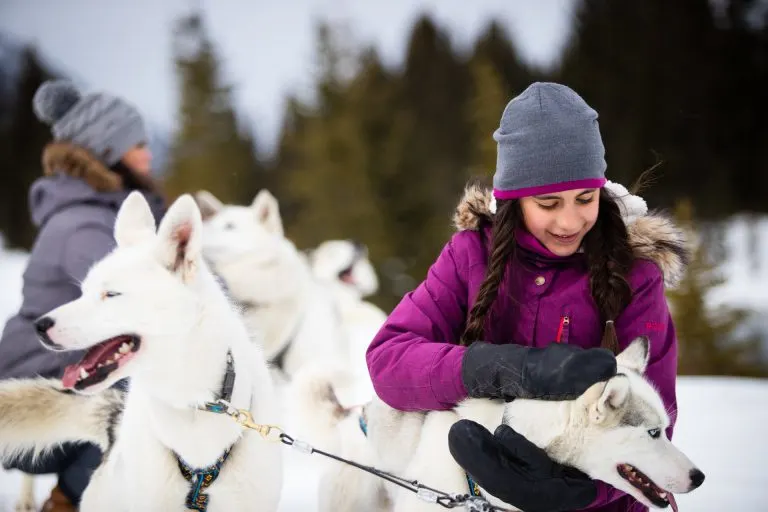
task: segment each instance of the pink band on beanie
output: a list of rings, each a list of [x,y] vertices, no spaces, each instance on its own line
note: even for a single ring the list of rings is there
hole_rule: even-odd
[[[493,189],[493,194],[496,199],[506,200],[560,192],[577,189],[602,188],[606,182],[606,178],[592,178],[585,179],[524,188],[513,190],[503,190]]]

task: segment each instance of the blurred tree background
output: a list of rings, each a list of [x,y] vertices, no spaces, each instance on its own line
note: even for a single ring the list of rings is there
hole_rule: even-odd
[[[574,87],[599,113],[610,179],[629,185],[646,169],[658,164],[656,184],[642,193],[652,207],[688,212],[682,221],[692,229],[700,222],[722,219],[739,212],[768,213],[763,191],[768,190],[768,127],[761,114],[768,111],[768,10],[757,9],[759,1],[732,0],[719,12],[706,0],[623,2],[604,0],[582,0],[576,12],[574,32],[556,67],[545,71],[524,65],[502,24],[490,23],[470,48],[454,48],[447,31],[427,15],[413,23],[400,67],[386,67],[375,50],[352,41],[343,30],[323,24],[317,28],[313,102],[288,97],[275,155],[262,156],[247,121],[235,109],[219,55],[199,13],[177,21],[171,36],[180,93],[179,124],[172,135],[164,179],[169,196],[205,188],[227,202],[249,203],[260,188],[268,188],[279,199],[288,235],[302,249],[332,238],[352,238],[366,243],[381,278],[380,292],[372,300],[387,310],[420,281],[452,231],[451,215],[465,183],[472,177],[490,178],[495,164],[495,144],[491,137],[507,101],[535,80],[554,80]],[[35,229],[17,213],[26,210],[26,193],[31,180],[40,174],[40,151],[49,137],[47,128],[36,121],[29,104],[37,86],[52,74],[30,48],[22,53],[20,71],[11,76],[0,66],[0,162],[5,180],[0,192],[0,228],[9,246],[29,248]],[[747,312],[716,313],[707,308],[702,297],[717,283],[704,246],[700,247],[684,286],[670,294],[679,328],[685,373],[711,373],[727,367],[726,373],[765,375],[765,366],[756,343],[734,341],[740,336],[734,327]],[[706,341],[707,349],[689,345],[696,339]]]

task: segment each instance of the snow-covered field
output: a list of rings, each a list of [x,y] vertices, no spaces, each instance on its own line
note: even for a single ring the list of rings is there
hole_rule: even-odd
[[[768,440],[765,434],[768,423],[768,380],[703,377],[679,377],[678,384],[679,417],[674,440],[702,469],[707,477],[702,487],[690,495],[679,495],[677,501],[681,510],[701,512],[718,511],[760,512],[768,509],[764,503],[768,495],[768,473],[764,468],[768,455]],[[728,231],[725,242],[731,254],[721,267],[729,281],[710,298],[710,303],[746,306],[758,312],[756,317],[766,320],[768,311],[768,218],[758,222],[759,245],[751,247],[748,243],[746,221],[737,218]],[[286,447],[286,464],[281,512],[315,511],[318,480],[317,472],[311,459]],[[25,254],[0,251],[0,325],[18,308]],[[0,512],[11,511],[19,487],[19,473],[0,471]],[[36,491],[38,502],[42,502],[53,484],[53,477],[45,476],[37,479]],[[768,333],[768,320],[764,332]],[[464,489],[447,490],[459,492]]]
[[[681,377],[678,384],[679,402],[679,419],[674,437],[675,443],[689,455],[706,474],[706,480],[702,487],[689,495],[678,495],[677,501],[681,511],[708,512],[736,511],[741,512],[760,512],[766,509],[765,501],[768,496],[768,473],[763,469],[768,458],[768,444],[765,433],[768,422],[768,381],[728,378],[715,378]],[[281,512],[315,512],[318,485],[318,475],[310,459],[318,455],[307,456],[286,447],[286,464]],[[11,511],[20,481],[18,472],[0,472],[0,512]],[[40,504],[55,481],[51,476],[38,477],[36,492]],[[463,488],[446,491],[464,492]]]

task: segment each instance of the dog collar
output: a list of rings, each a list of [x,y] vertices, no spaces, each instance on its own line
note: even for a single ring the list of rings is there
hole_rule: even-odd
[[[209,412],[220,413],[225,413],[228,409],[228,405],[231,401],[236,373],[235,374],[234,362],[231,350],[228,350],[227,357],[226,369],[222,384],[221,389],[216,400],[212,402],[208,402],[198,408]]]

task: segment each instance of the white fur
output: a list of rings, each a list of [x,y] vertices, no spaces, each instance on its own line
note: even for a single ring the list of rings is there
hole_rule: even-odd
[[[336,283],[348,289],[359,297],[363,298],[374,294],[378,289],[378,279],[374,268],[367,256],[367,250],[361,246],[357,246],[352,240],[326,240],[310,252],[310,257],[313,274],[321,281],[329,283]],[[347,274],[343,279],[340,275],[347,269]]]
[[[35,512],[37,509],[34,492],[34,488],[35,480],[33,475],[27,474],[22,474],[22,479],[20,492],[14,508],[14,512]]]
[[[348,240],[329,240],[321,244],[310,252],[310,262],[314,276],[329,287],[337,301],[349,344],[350,356],[353,362],[352,369],[357,372],[357,380],[366,385],[357,399],[360,403],[370,400],[375,395],[367,368],[366,353],[371,342],[387,318],[386,313],[363,298],[376,292],[378,288],[378,281],[375,270],[368,257],[365,249]],[[345,279],[339,276],[346,270]]]
[[[264,334],[260,341],[269,361],[284,350],[283,369],[288,378],[292,378],[309,362],[325,361],[329,364],[341,363],[353,373],[369,381],[364,358],[355,352],[354,359],[350,349],[347,331],[342,323],[342,311],[331,284],[324,283],[314,278],[307,259],[284,234],[278,202],[267,190],[261,190],[250,206],[223,205],[208,192],[198,192],[197,203],[204,204],[208,215],[204,224],[205,240],[203,247],[204,255],[214,270],[224,281],[232,296],[244,304],[243,315],[247,325]],[[350,380],[344,379],[351,384],[342,388],[342,381],[337,381],[339,395],[349,404],[361,400]],[[370,392],[364,399],[370,399]]]
[[[148,205],[140,193],[132,193],[121,206],[114,229],[118,247],[91,269],[82,284],[82,297],[48,313],[55,323],[47,332],[52,341],[68,350],[88,348],[115,336],[134,333],[142,342],[134,358],[108,376],[105,381],[73,395],[59,392],[57,383],[37,380],[15,381],[0,384],[0,409],[13,412],[0,420],[0,450],[7,453],[30,447],[39,452],[66,441],[96,441],[108,453],[84,493],[80,511],[181,511],[190,485],[180,474],[173,451],[194,467],[212,465],[228,446],[235,445],[217,480],[206,491],[210,497],[209,511],[254,510],[272,511],[277,509],[282,481],[281,446],[264,441],[255,431],[245,430],[227,416],[198,410],[197,406],[214,399],[221,387],[228,349],[233,354],[236,376],[231,404],[251,411],[257,423],[278,423],[270,376],[260,348],[251,342],[241,318],[228,301],[202,259],[203,227],[199,210],[190,196],[182,196],[171,206],[156,233]],[[109,444],[109,418],[114,418],[118,393],[108,387],[123,377],[131,377],[131,387],[114,434],[114,444]],[[119,293],[110,298],[105,292]]]
[[[464,472],[451,457],[447,445],[447,433],[453,423],[461,418],[474,420],[492,431],[503,422],[546,451],[553,460],[578,468],[593,478],[607,482],[653,508],[652,504],[616,472],[619,464],[630,463],[670,493],[685,493],[693,489],[689,474],[695,465],[666,438],[663,432],[669,424],[669,418],[659,395],[642,374],[647,364],[648,343],[646,338],[639,338],[617,357],[619,374],[606,382],[595,384],[580,397],[571,401],[515,400],[507,404],[499,401],[468,399],[451,411],[409,412],[396,411],[377,399],[365,406],[368,428],[368,444],[363,455],[372,465],[449,493],[467,493],[467,485]],[[437,510],[443,507],[422,501],[410,493],[386,483],[393,511]],[[346,504],[363,500],[348,493],[327,497],[328,506],[321,510],[352,511]],[[344,421],[334,423],[338,441],[342,446],[350,439],[355,439],[356,422]],[[306,412],[303,421],[309,423],[316,419],[307,432],[326,429],[328,424],[317,423],[324,412],[317,408]],[[628,411],[642,422],[637,427],[620,422]],[[482,491],[491,503],[503,507],[510,506]],[[319,371],[311,385],[319,387],[323,375]],[[326,480],[332,480],[339,468],[328,469]],[[648,433],[656,428],[661,429],[661,436],[655,439]],[[319,435],[329,438],[333,433],[326,430]],[[373,493],[372,488],[361,486],[363,492]],[[347,489],[358,488],[348,481]],[[377,457],[370,459],[371,450]]]

